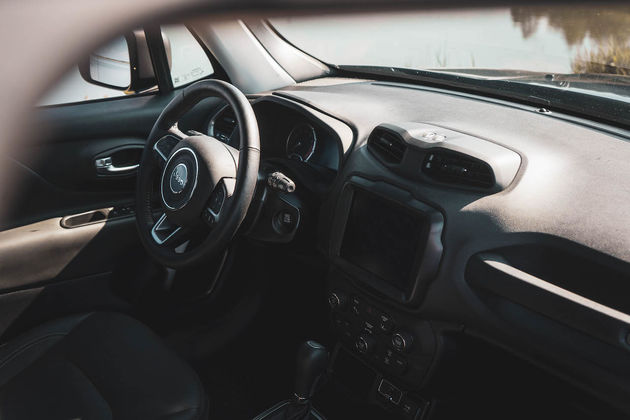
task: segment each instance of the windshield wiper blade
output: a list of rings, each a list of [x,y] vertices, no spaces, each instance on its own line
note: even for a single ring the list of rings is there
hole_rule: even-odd
[[[587,73],[572,73],[570,74],[550,74],[546,75],[546,80],[561,82],[580,82],[599,83],[611,85],[630,85],[630,76],[627,76],[619,74]]]
[[[451,72],[431,69],[416,69],[395,67],[373,66],[349,65],[341,65],[336,67],[342,70],[357,71],[373,72],[381,74],[398,74],[421,77],[425,76],[430,77],[441,76],[443,75],[456,76],[458,75]]]
[[[625,85],[630,85],[630,76],[615,74],[591,73],[558,73],[513,69],[456,68],[432,69],[417,69],[394,67],[364,66],[338,66],[338,68],[350,70],[374,71],[380,73],[386,71],[392,74],[402,74],[411,76],[426,77],[432,77],[453,76],[459,79],[471,78],[478,80],[521,81],[525,81],[530,80],[534,81],[557,82],[599,82],[608,84]]]

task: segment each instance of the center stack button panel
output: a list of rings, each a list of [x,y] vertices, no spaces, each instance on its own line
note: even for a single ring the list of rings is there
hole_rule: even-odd
[[[412,385],[421,385],[433,361],[436,350],[436,342],[434,333],[429,322],[417,319],[408,314],[391,308],[387,309],[380,304],[350,288],[335,287],[329,291],[328,298],[333,326],[342,344],[380,372],[389,376],[394,376]]]

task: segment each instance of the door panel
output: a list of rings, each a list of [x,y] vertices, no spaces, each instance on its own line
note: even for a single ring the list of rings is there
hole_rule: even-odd
[[[70,228],[63,228],[59,217],[0,232],[0,265],[3,275],[0,284],[0,294],[45,283],[51,279],[59,281],[90,275],[107,273],[116,270],[129,252],[137,253],[136,249],[138,244],[133,217],[129,216]]]
[[[13,198],[9,216],[4,222],[3,228],[19,226],[54,217],[60,217],[132,200],[135,187],[135,177],[119,178],[99,177],[95,167],[95,158],[107,151],[119,147],[142,146],[160,112],[173,95],[136,96],[104,101],[90,102],[54,107],[39,108],[34,118],[36,124],[41,124],[46,136],[37,143],[21,151],[21,156],[12,158],[6,163],[16,168],[16,172],[21,174],[21,186]]]
[[[173,93],[165,95],[137,96],[105,101],[82,103],[64,106],[39,108],[35,119],[45,126],[46,138],[24,150],[21,156],[5,159],[5,164],[12,166],[14,173],[20,174],[21,186],[13,198],[9,216],[4,221],[0,229],[15,227],[54,217],[59,217],[132,201],[135,188],[135,176],[108,176],[98,173],[95,164],[96,158],[119,155],[121,150],[142,147],[155,121],[164,107],[172,99]],[[180,125],[183,130],[193,129],[202,130],[207,118],[221,105],[218,99],[210,98],[202,102],[190,111]],[[118,166],[134,162],[113,162]]]
[[[0,316],[0,335],[10,325],[30,325],[64,313],[90,309],[89,301],[99,308],[120,307],[120,301],[134,301],[135,295],[150,278],[158,279],[163,271],[152,263],[142,247],[136,231],[133,208],[136,178],[134,173],[114,174],[104,159],[112,157],[111,165],[117,168],[134,164],[156,119],[172,97],[172,93],[165,95],[123,97],[119,99],[36,109],[35,121],[45,126],[46,138],[22,151],[21,155],[1,159],[20,177],[19,189],[10,201],[2,196],[3,202],[12,204],[0,230],[0,305],[5,308]],[[179,126],[183,130],[193,129],[201,131],[209,116],[222,105],[218,99],[208,99],[193,108]],[[80,298],[90,290],[89,283],[94,282],[94,290],[100,290],[99,296]],[[78,296],[77,302],[67,302],[58,296]],[[69,220],[68,216],[89,212]],[[105,167],[97,169],[96,160]],[[81,285],[83,292],[78,293],[77,285]]]

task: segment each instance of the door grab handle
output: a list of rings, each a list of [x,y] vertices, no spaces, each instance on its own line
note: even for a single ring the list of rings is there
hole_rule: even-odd
[[[103,157],[95,160],[95,165],[97,173],[101,174],[120,175],[129,174],[137,170],[140,164],[135,164],[131,165],[118,167],[113,165],[112,158],[110,157]]]

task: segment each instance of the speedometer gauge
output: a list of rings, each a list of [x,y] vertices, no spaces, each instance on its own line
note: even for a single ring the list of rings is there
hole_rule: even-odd
[[[286,149],[287,157],[289,158],[306,162],[311,158],[315,151],[317,143],[317,139],[315,130],[310,124],[302,123],[295,126],[289,135],[287,140]]]

